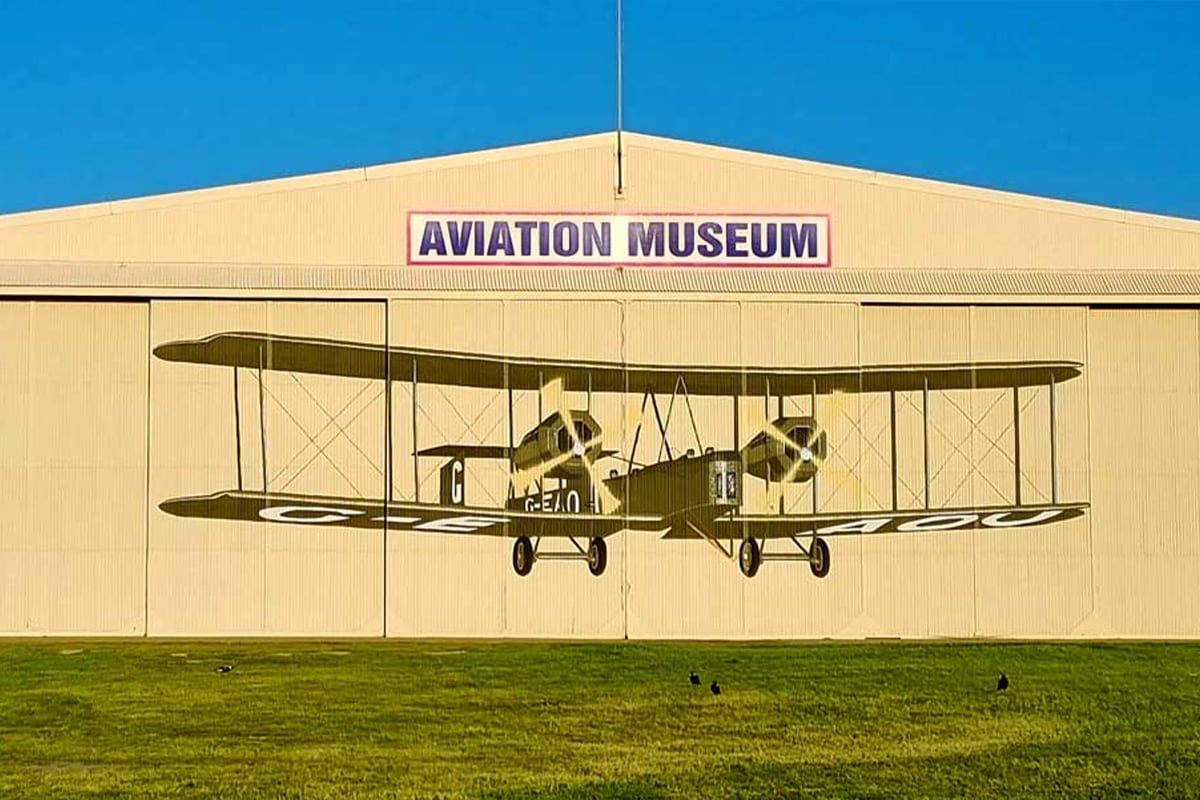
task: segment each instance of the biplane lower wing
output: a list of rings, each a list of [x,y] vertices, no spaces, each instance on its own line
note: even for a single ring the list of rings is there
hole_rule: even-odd
[[[730,514],[687,525],[686,519],[649,516],[564,513],[394,502],[386,507],[386,523],[389,529],[418,532],[471,534],[504,537],[604,537],[625,530],[661,533],[665,539],[738,538],[773,539],[810,535],[827,536],[927,532],[964,529],[1007,529],[1037,526],[1071,519],[1082,515],[1089,504],[1080,503],[813,514]],[[184,517],[382,530],[385,523],[385,503],[351,498],[242,491],[226,491],[209,495],[175,498],[159,504],[164,513]]]
[[[345,527],[361,529],[382,529],[386,524],[389,530],[484,535],[502,537],[571,537],[584,538],[605,537],[622,530],[665,531],[668,525],[662,517],[543,512],[416,503],[390,503],[385,506],[384,502],[349,498],[246,491],[226,491],[209,495],[175,498],[161,502],[160,509],[174,516],[228,520],[283,523],[294,525]]]
[[[1061,503],[1055,504],[988,507],[802,514],[737,514],[715,518],[702,528],[694,525],[674,525],[664,538],[681,539],[701,539],[707,535],[719,539],[739,539],[745,537],[759,539],[789,538],[814,534],[820,537],[890,533],[913,533],[968,529],[1008,529],[1037,526],[1071,519],[1082,515],[1089,505],[1085,503]]]

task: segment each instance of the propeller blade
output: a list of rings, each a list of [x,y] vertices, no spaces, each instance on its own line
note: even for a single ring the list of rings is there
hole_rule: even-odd
[[[538,464],[532,467],[512,473],[510,477],[511,484],[518,494],[526,494],[529,488],[546,474],[554,469],[570,460],[575,455],[570,452],[566,452]]]
[[[771,487],[771,492],[768,496],[769,505],[774,506],[783,494],[784,487],[792,482],[805,463],[797,458],[788,471],[779,482],[772,482]]]

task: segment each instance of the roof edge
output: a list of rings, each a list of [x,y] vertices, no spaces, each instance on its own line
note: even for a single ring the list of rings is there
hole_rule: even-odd
[[[424,171],[462,167],[477,164],[614,144],[615,131],[610,130],[535,142],[344,169],[260,180],[0,215],[0,229],[103,216],[249,196],[260,196],[303,189],[381,179]],[[760,152],[633,131],[622,132],[628,142],[636,146],[789,171],[833,179],[897,188],[923,193],[1145,227],[1200,234],[1200,220],[1149,213],[971,185],[813,161],[790,156]]]
[[[493,162],[539,154],[562,152],[600,145],[612,136],[614,132],[598,132],[536,142],[502,146],[461,153],[447,154],[345,169],[295,175],[82,204],[25,211],[0,215],[0,228],[14,227],[111,215],[121,213],[249,196],[257,196],[289,191],[378,179],[421,171],[461,167],[483,162]]]
[[[1182,217],[1151,213],[940,180],[820,162],[793,157],[635,132],[625,132],[629,140],[645,147],[687,153],[706,158],[722,158],[742,163],[758,163],[764,166],[828,178],[888,186],[937,195],[993,203],[1113,222],[1200,233],[1200,220]]]

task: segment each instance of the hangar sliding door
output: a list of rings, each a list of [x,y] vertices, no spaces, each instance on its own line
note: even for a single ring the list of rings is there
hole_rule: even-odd
[[[830,393],[825,386],[815,395],[808,384],[783,391],[773,375],[821,367],[849,369],[851,387],[859,360],[858,308],[855,304],[710,300],[689,302],[633,301],[626,308],[626,345],[631,376],[641,365],[676,366],[683,378],[642,408],[641,397],[631,394],[632,422],[641,424],[637,462],[677,461],[670,472],[686,475],[688,459],[709,451],[742,453],[742,510],[748,514],[809,514],[814,505],[822,511],[852,512],[862,508],[862,483],[856,475],[862,464],[861,400],[855,392]],[[650,532],[628,533],[628,634],[632,638],[768,638],[852,635],[861,605],[861,543],[848,537],[838,542],[832,568],[838,577],[820,581],[811,575],[807,564],[796,560],[772,561],[772,556],[793,557],[800,553],[792,539],[776,539],[763,544],[764,562],[754,578],[744,577],[737,565],[740,532],[732,540],[704,529],[701,522],[670,538]],[[779,419],[814,418],[831,446],[824,476],[782,485],[778,476],[750,466],[753,456],[746,448]],[[745,369],[737,398],[726,392],[704,393],[696,384],[710,368],[731,366]],[[682,481],[669,507],[681,509],[688,505]]]
[[[1090,421],[1092,461],[1094,613],[1085,632],[1087,636],[1156,637],[1194,637],[1200,634],[1200,537],[1197,520],[1200,510],[1200,327],[1200,314],[1194,310],[1150,309],[1092,309],[1087,317],[1092,378]]]
[[[314,524],[330,513],[299,510],[379,501],[384,495],[385,383],[370,373],[370,359],[344,358],[325,346],[338,340],[381,349],[386,336],[383,302],[154,301],[151,306],[150,520],[147,602],[150,635],[301,635],[378,636],[383,634],[383,538],[381,525],[352,528]]]
[[[592,576],[573,543],[551,526],[542,537],[529,536],[538,548],[538,559],[528,575],[517,575],[513,567],[514,539],[489,521],[516,497],[551,509],[583,501],[570,479],[536,467],[509,470],[508,449],[556,422],[560,413],[594,421],[593,448],[618,452],[626,426],[622,393],[589,391],[586,377],[575,383],[564,382],[561,363],[622,364],[622,304],[612,301],[495,299],[465,300],[396,299],[391,304],[390,343],[395,350],[449,353],[457,366],[433,369],[433,361],[415,357],[407,374],[394,376],[392,442],[394,465],[392,496],[397,503],[462,504],[468,521],[397,525],[387,533],[387,632],[389,636],[489,636],[619,638],[624,635],[625,534],[607,538],[607,565],[600,576]],[[461,494],[446,493],[445,471],[461,468]]]
[[[0,633],[22,635],[134,635],[144,633],[146,516],[147,304],[132,302],[75,302],[13,301],[0,303],[0,506]]]

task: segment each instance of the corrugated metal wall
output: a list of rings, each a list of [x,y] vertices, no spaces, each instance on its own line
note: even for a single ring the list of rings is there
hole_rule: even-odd
[[[915,306],[737,300],[676,302],[601,299],[410,299],[371,302],[179,301],[93,303],[13,302],[0,303],[0,466],[5,517],[0,523],[0,632],[5,634],[674,637],[701,638],[927,636],[1076,637],[1200,635],[1200,544],[1195,487],[1200,479],[1200,314],[1192,310]],[[665,541],[649,533],[611,536],[608,571],[596,579],[578,562],[540,562],[528,578],[510,569],[510,539],[174,517],[157,506],[168,498],[264,485],[275,492],[371,499],[386,495],[386,395],[381,381],[293,374],[270,369],[270,347],[262,370],[176,363],[151,356],[160,343],[238,330],[514,356],[675,365],[841,366],[1048,359],[1084,362],[1083,375],[1055,387],[1057,480],[1050,470],[1050,387],[963,390],[932,394],[929,411],[932,505],[977,506],[1010,503],[1019,488],[1025,502],[1086,501],[1092,508],[1082,517],[1042,527],[837,538],[830,577],[818,581],[802,563],[769,563],[751,580],[705,541]],[[393,498],[437,501],[439,458],[413,458],[413,450],[448,443],[506,443],[509,423],[506,392],[439,386],[394,376],[392,399]],[[856,511],[890,506],[887,395],[785,397],[782,411],[821,419],[834,451],[816,482],[821,508]],[[655,424],[640,411],[640,396],[570,393],[571,408],[587,407],[605,428],[604,447],[629,452],[640,420],[639,461],[652,461],[666,449]],[[734,448],[732,398],[679,397],[664,426],[674,449]],[[924,503],[921,392],[900,392],[896,412],[900,509]],[[502,461],[468,462],[469,503],[503,504],[509,481]],[[779,413],[779,399],[748,383],[736,417],[741,445]],[[539,393],[517,391],[511,421],[517,439],[539,421]],[[752,480],[744,497],[750,509],[776,508],[779,494]],[[811,507],[812,485],[794,485],[781,493],[789,511]],[[1022,473],[1018,479],[1010,456],[1014,402],[1019,410]],[[541,416],[556,407],[559,398],[542,395]]]
[[[146,455],[148,406],[147,363],[149,304],[22,302],[0,302],[0,508],[0,633],[21,635],[74,634],[134,635],[145,633],[146,484]]]

